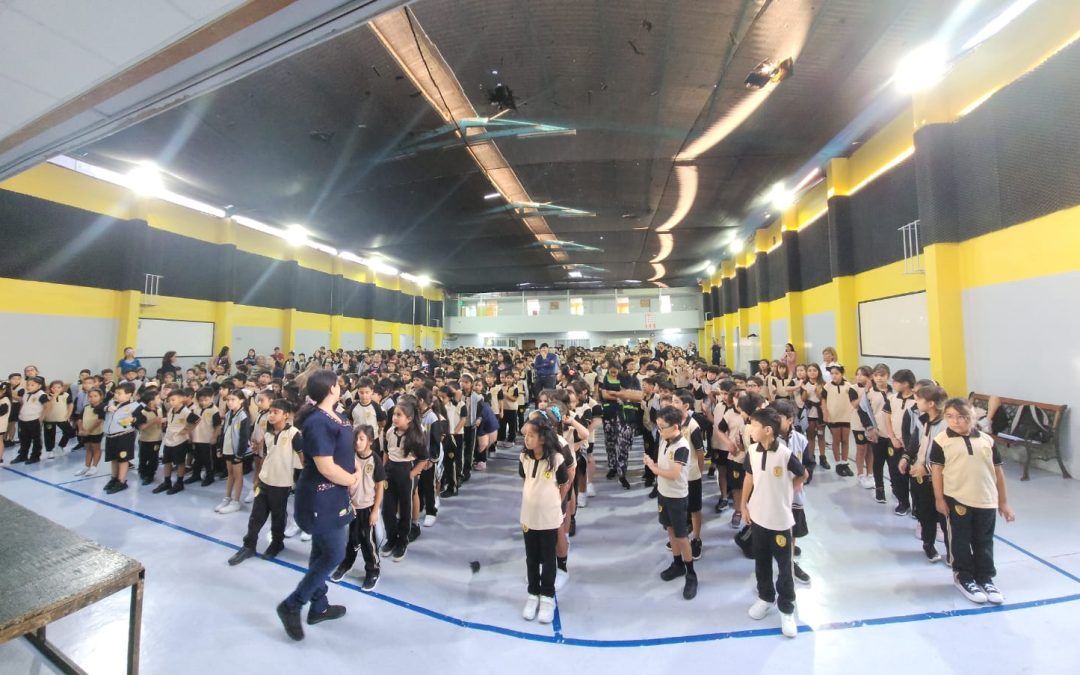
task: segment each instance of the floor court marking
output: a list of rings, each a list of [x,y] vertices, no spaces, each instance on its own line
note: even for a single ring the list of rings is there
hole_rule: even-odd
[[[552,626],[554,635],[536,634],[503,627],[460,619],[395,597],[375,592],[364,592],[357,584],[341,580],[336,585],[443,622],[459,627],[537,642],[596,648],[620,648],[660,646],[781,635],[780,627],[697,634],[693,635],[621,640],[603,640],[567,637],[561,633],[561,619],[556,604],[556,616]],[[833,622],[812,627],[801,623],[798,628],[800,633],[842,630],[871,626],[898,624],[1012,611],[1055,605],[1080,600],[1080,593],[1056,597],[999,605],[985,605],[959,609]],[[16,475],[139,518],[195,537],[235,551],[239,546],[204,533],[93,496],[4,465],[3,469]],[[1080,584],[1080,578],[1011,542],[995,535],[996,539],[1071,580]],[[269,562],[303,574],[308,570],[301,565],[278,559]]]

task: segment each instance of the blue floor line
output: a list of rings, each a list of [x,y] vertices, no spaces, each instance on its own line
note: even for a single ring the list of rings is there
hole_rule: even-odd
[[[707,633],[693,635],[621,640],[605,640],[567,637],[561,634],[561,620],[557,606],[552,635],[537,634],[461,619],[391,596],[375,592],[364,592],[358,585],[342,580],[336,585],[443,622],[459,627],[537,642],[596,648],[622,648],[660,646],[781,635],[779,627]],[[1005,612],[1055,605],[1080,600],[1080,593],[1058,597],[999,605],[985,605],[968,608],[834,622],[815,626],[799,625],[799,633],[805,633],[840,630]],[[204,533],[89,495],[6,466],[1,467],[8,472],[153,523],[161,525],[235,551],[239,546]],[[1049,568],[1074,581],[1080,582],[1079,578],[1009,541],[995,535],[999,540]],[[279,559],[270,562],[302,574],[308,570],[303,566]]]

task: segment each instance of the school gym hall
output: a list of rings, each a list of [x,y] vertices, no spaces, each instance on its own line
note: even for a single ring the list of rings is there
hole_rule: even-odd
[[[426,673],[690,673],[706,668],[827,673],[1073,673],[1080,648],[1067,632],[1080,610],[1080,450],[1080,322],[1080,3],[1066,0],[198,0],[7,0],[0,11],[0,675],[354,671]]]

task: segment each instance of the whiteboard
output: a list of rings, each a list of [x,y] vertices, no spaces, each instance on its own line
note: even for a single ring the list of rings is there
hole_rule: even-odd
[[[929,359],[930,353],[927,298],[926,291],[858,303],[858,312],[861,352],[865,357]]]
[[[154,319],[139,319],[137,333],[136,354],[141,358],[162,358],[167,351],[175,351],[179,357],[198,357],[202,359],[209,359],[213,353],[214,331],[214,322],[206,322]]]
[[[390,333],[374,333],[374,348],[377,350],[388,350],[392,348],[392,337]]]

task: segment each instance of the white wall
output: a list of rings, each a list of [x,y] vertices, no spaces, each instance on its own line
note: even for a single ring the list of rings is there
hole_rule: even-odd
[[[74,380],[81,369],[88,368],[96,373],[107,367],[115,367],[117,361],[115,357],[118,326],[116,319],[9,313],[0,313],[0,375],[5,379],[10,372],[22,372],[26,365],[35,365],[46,380],[59,379],[69,382]]]
[[[455,334],[491,333],[516,335],[534,333],[551,333],[553,329],[564,332],[569,331],[642,333],[654,332],[646,327],[646,313],[616,314],[590,314],[587,310],[585,315],[553,315],[528,316],[522,315],[487,317],[447,317],[447,332]],[[654,313],[655,329],[675,328],[696,333],[703,324],[702,312],[698,310],[673,311],[666,314]]]
[[[788,319],[773,319],[770,324],[771,336],[771,352],[774,360],[780,360],[785,352],[785,347],[786,343],[791,341],[789,333],[788,323]]]
[[[796,345],[797,355],[797,363],[821,362],[821,351],[824,347],[836,345],[835,312],[829,311],[804,315],[804,344],[801,349]],[[852,364],[844,364],[846,369],[850,368]]]
[[[303,353],[309,356],[320,347],[329,349],[330,343],[330,335],[329,331],[317,330],[297,330],[295,343],[296,347],[294,351],[297,353]]]
[[[388,350],[392,348],[392,337],[390,333],[374,333],[374,349],[379,350]]]
[[[412,350],[414,346],[414,339],[412,333],[399,333],[399,349],[404,350]]]
[[[1067,404],[1071,408],[1066,413],[1061,444],[1066,464],[1074,475],[1080,472],[1080,459],[1071,441],[1080,438],[1080,415],[1076,409],[1080,403],[1080,315],[1074,309],[1080,305],[1080,271],[963,290],[964,334],[968,388],[974,391],[1055,404]],[[1057,472],[1056,461],[1040,465]],[[969,392],[949,392],[962,397]]]
[[[562,343],[566,344],[583,342],[591,346],[600,346],[614,344],[625,344],[630,340],[648,340],[653,345],[661,341],[675,346],[686,347],[691,342],[697,343],[697,332],[683,331],[677,334],[664,333],[660,331],[643,331],[639,332],[588,332],[585,338],[568,338],[566,333],[533,333],[506,335],[499,336],[517,338],[519,346],[522,339],[536,340],[537,345],[545,342],[551,344]],[[484,346],[484,339],[476,334],[455,334],[444,337],[443,348],[478,347]]]
[[[367,348],[366,339],[366,333],[362,332],[343,332],[341,339],[341,347],[346,350],[363,350]]]
[[[282,332],[280,328],[270,327],[234,326],[230,345],[232,354],[237,361],[247,355],[247,349],[254,348],[259,355],[270,355],[275,347],[283,347]]]

